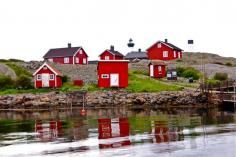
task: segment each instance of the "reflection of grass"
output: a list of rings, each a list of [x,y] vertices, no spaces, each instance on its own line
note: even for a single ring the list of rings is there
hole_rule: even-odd
[[[26,132],[33,131],[34,129],[34,122],[35,124],[34,120],[20,121],[14,120],[10,120],[4,119],[6,120],[0,120],[0,133],[18,132]]]

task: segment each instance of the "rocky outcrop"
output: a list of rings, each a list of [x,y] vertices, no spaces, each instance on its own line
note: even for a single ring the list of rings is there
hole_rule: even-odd
[[[0,63],[0,74],[3,74],[11,77],[12,79],[16,79],[17,76],[16,75],[14,71],[10,68],[4,64]]]
[[[110,91],[104,92],[98,91],[100,92],[95,92],[87,93],[86,98],[86,107],[95,107],[93,108],[102,107],[108,107],[127,106],[137,108],[135,107],[142,108],[150,107],[157,108],[161,107],[178,106],[187,106],[191,107],[194,106],[198,106],[203,107],[207,102],[207,97],[198,93],[193,93],[192,91],[174,92],[147,93],[129,93],[125,91]],[[71,97],[66,93],[50,92],[52,93],[34,94],[28,94],[10,95],[0,96],[0,109],[41,109],[56,108],[54,107],[60,108],[64,108],[71,107],[71,105],[76,106],[82,106],[82,99],[77,99],[72,103]]]

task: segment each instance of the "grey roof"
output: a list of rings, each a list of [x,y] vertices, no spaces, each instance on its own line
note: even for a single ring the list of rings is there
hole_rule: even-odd
[[[147,53],[145,52],[134,51],[127,53],[125,57],[125,59],[137,59],[135,58],[142,59],[147,59],[148,57],[147,58]]]
[[[65,57],[74,56],[74,54],[82,47],[69,47],[65,48],[61,48],[51,49],[42,57],[45,58],[60,57]]]
[[[164,43],[171,47],[175,50],[179,51],[183,51],[183,50],[176,46],[172,44],[167,42],[162,42]]]
[[[106,50],[108,51],[116,55],[116,56],[120,56],[123,57],[124,55],[117,51],[113,50]]]

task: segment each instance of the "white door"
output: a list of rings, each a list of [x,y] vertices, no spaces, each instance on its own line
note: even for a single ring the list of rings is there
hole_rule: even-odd
[[[153,77],[154,75],[153,65],[150,65],[150,76]]]
[[[42,74],[42,87],[49,87],[49,81],[50,75],[48,74]]]
[[[119,74],[110,74],[110,86],[119,86]]]

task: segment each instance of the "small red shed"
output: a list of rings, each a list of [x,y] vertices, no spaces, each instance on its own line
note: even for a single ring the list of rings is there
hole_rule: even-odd
[[[113,45],[111,45],[110,50],[105,50],[104,52],[99,55],[101,61],[102,60],[123,60],[124,59],[124,55],[119,52],[115,50]]]
[[[166,65],[167,65],[164,61],[158,60],[151,60],[149,64],[149,76],[151,77],[158,78],[162,78],[166,77]]]
[[[171,60],[180,59],[182,58],[182,54],[183,50],[174,45],[170,43],[169,43],[167,39],[164,40],[166,41],[158,41],[150,47],[147,50],[147,55],[149,60]]]
[[[98,86],[100,87],[104,87],[108,88],[111,87],[115,87],[124,88],[128,86],[128,65],[129,61],[127,60],[101,60],[99,61],[98,62]]]
[[[47,63],[45,62],[41,67],[37,69],[35,73],[33,74],[34,78],[35,88],[48,88],[61,87],[62,85],[62,76],[61,72],[56,69]]]

